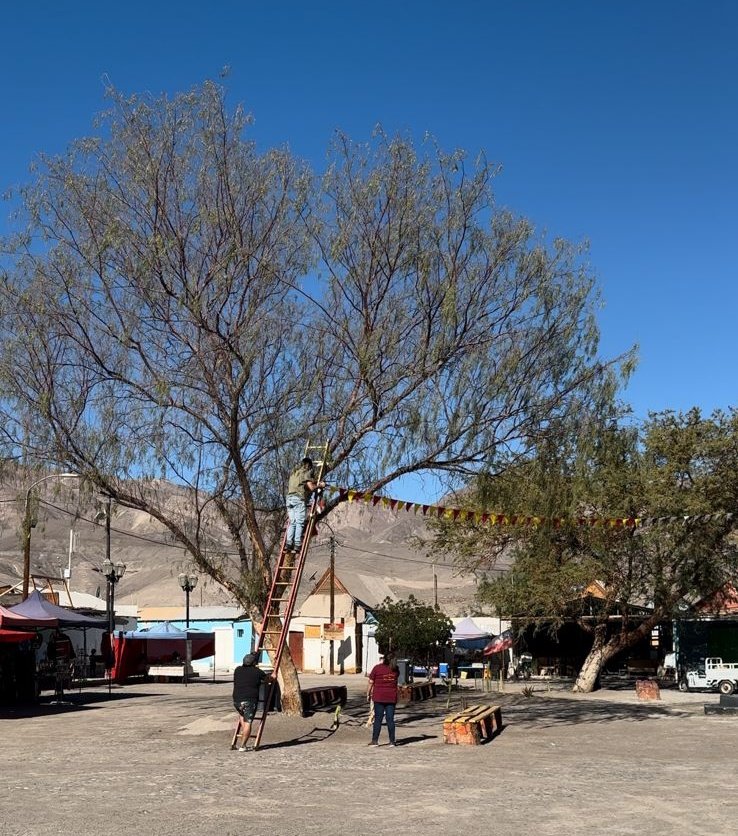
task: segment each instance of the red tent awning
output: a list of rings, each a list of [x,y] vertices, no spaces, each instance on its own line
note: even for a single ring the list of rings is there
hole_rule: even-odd
[[[10,628],[31,629],[37,627],[54,627],[58,625],[58,620],[53,618],[32,618],[12,611],[12,609],[0,606],[0,628]]]
[[[17,630],[9,630],[0,628],[0,643],[18,643],[24,641],[35,639],[36,634],[32,632],[28,632]]]

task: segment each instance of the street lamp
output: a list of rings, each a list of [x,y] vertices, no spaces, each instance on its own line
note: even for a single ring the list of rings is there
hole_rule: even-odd
[[[31,496],[33,488],[47,480],[57,478],[82,478],[80,474],[68,472],[49,474],[34,481],[27,490],[25,500],[23,524],[23,540],[24,544],[23,559],[23,590],[22,599],[26,600],[29,594],[30,578],[30,557],[31,531],[35,524],[32,519],[31,514]]]
[[[186,628],[189,628],[190,612],[189,600],[191,592],[196,588],[198,581],[198,577],[195,575],[190,575],[186,573],[179,573],[178,578],[179,584],[185,593],[186,599]]]
[[[115,564],[107,557],[102,566],[103,573],[108,583],[108,622],[111,645],[111,650],[115,628],[114,593],[115,585],[122,577],[126,570],[126,565],[120,561]]]

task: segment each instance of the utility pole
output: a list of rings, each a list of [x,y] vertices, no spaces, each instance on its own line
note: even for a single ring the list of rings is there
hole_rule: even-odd
[[[435,564],[434,562],[432,567],[433,571],[433,579],[434,601],[434,607],[437,611],[438,607],[438,584]]]
[[[108,582],[107,584],[106,599],[108,619],[108,631],[112,648],[113,636],[115,631],[114,616],[114,585],[109,576],[113,570],[109,567],[112,567],[111,554],[111,526],[112,498],[108,495],[104,495],[105,503],[105,558],[104,565],[107,569],[106,576]]]
[[[30,580],[31,546],[31,530],[36,524],[33,518],[32,500],[32,492],[34,487],[50,479],[77,478],[83,478],[78,474],[69,472],[49,474],[38,479],[29,486],[26,493],[22,526],[23,538],[23,577],[22,600],[26,600],[29,594]]]
[[[329,620],[332,631],[335,620],[335,537],[331,533],[330,542],[330,607]],[[334,641],[332,638],[329,643],[330,662],[329,663],[329,673],[333,676],[335,672],[334,659]]]

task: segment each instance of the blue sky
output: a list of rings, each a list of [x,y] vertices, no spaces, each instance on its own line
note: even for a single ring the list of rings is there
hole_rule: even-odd
[[[640,417],[649,410],[724,407],[737,403],[734,369],[738,344],[735,315],[738,299],[738,48],[738,2],[529,0],[370,2],[151,2],[53,4],[29,1],[4,7],[0,91],[0,189],[26,180],[28,164],[38,151],[61,152],[70,140],[90,132],[93,115],[104,108],[102,75],[126,92],[183,91],[230,65],[229,100],[243,103],[255,116],[254,136],[261,145],[284,144],[319,167],[335,128],[361,140],[378,124],[420,139],[430,131],[445,148],[462,147],[472,154],[482,150],[504,168],[497,182],[498,202],[524,214],[550,234],[591,242],[590,261],[600,283],[605,304],[600,317],[603,353],[611,356],[638,342],[641,362],[625,395]],[[0,205],[0,232],[6,225],[7,205]]]

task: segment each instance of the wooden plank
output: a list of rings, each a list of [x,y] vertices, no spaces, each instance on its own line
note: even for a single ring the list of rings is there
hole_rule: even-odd
[[[445,721],[450,722],[469,719],[479,719],[485,716],[488,716],[498,711],[500,707],[487,704],[479,704],[481,705],[471,706],[458,713],[446,716]]]

